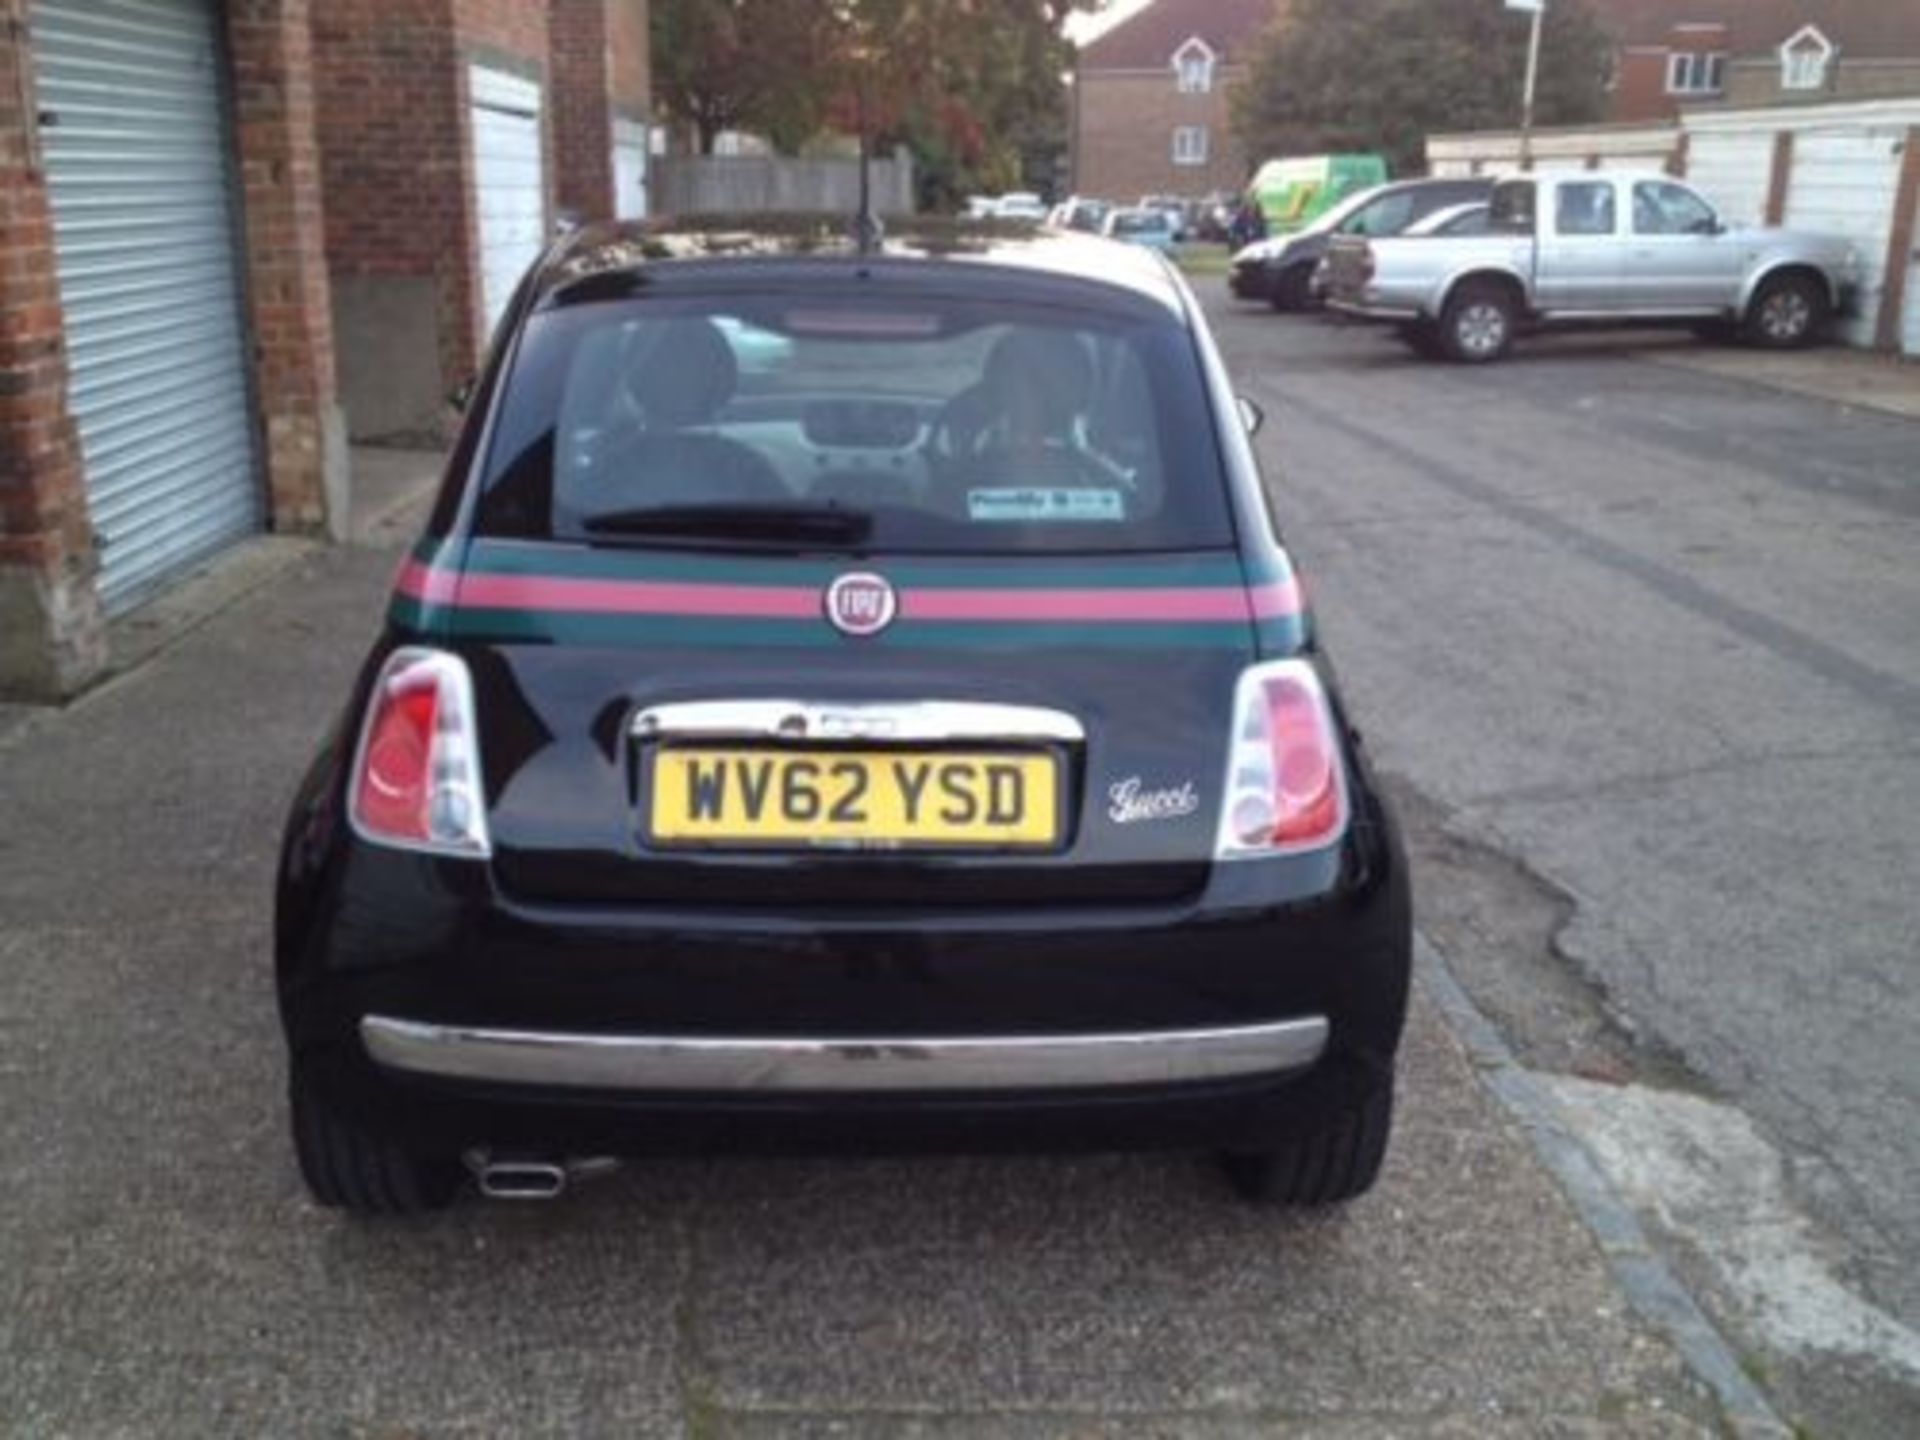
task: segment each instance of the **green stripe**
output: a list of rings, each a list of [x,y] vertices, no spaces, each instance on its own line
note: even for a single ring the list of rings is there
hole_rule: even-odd
[[[1260,653],[1265,656],[1283,656],[1296,653],[1304,646],[1306,639],[1306,624],[1300,616],[1287,617],[1270,617],[1257,620],[1255,627],[1255,637]]]
[[[628,616],[476,608],[441,612],[447,633],[471,639],[616,647],[916,650],[953,648],[1010,651],[1041,649],[1182,649],[1199,647],[1249,650],[1249,629],[1236,623],[1090,625],[1072,624],[982,624],[967,622],[916,622],[868,639],[845,638],[823,626],[749,618]],[[394,623],[417,629],[401,614],[422,608],[395,603]]]

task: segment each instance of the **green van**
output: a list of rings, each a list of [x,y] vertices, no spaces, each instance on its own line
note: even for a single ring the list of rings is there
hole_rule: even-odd
[[[1299,230],[1348,194],[1384,183],[1389,175],[1383,155],[1362,153],[1271,159],[1261,165],[1249,183],[1246,195],[1264,216],[1270,236]]]

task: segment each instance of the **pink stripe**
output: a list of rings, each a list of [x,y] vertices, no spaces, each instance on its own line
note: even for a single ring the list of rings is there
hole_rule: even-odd
[[[1283,581],[1270,582],[1252,588],[1249,592],[1253,613],[1259,619],[1293,618],[1304,613],[1304,596],[1297,577],[1290,577]]]
[[[431,568],[414,559],[408,559],[401,567],[396,580],[396,587],[402,594],[426,604],[450,604],[454,602],[459,586],[459,575],[455,572]]]
[[[1245,621],[1251,614],[1286,615],[1287,594],[1267,594],[1284,588],[1271,586],[1252,591],[1231,587],[1051,590],[913,590],[902,596],[902,618],[913,620],[1154,622]]]
[[[463,576],[408,560],[395,581],[399,592],[423,603],[482,608],[609,613],[792,619],[811,619],[823,616],[821,591],[811,587],[732,586],[687,582],[601,580],[475,572]],[[901,592],[901,618],[920,621],[1085,622],[1194,622],[1284,618],[1301,614],[1304,605],[1298,581],[1292,578],[1249,588],[1225,587],[1078,589],[915,589]]]
[[[462,607],[555,610],[579,612],[765,618],[815,618],[822,615],[821,595],[816,589],[793,587],[746,587],[685,582],[619,581],[479,573],[468,573],[460,584],[459,603]]]

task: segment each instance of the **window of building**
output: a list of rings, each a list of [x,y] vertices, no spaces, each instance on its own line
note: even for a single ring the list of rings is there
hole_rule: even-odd
[[[1203,166],[1208,162],[1209,142],[1208,127],[1201,125],[1177,126],[1173,133],[1172,156],[1173,164],[1185,166]]]
[[[1174,55],[1178,92],[1185,94],[1203,94],[1212,91],[1215,53],[1197,36],[1188,40]]]
[[[1783,89],[1801,91],[1822,89],[1826,84],[1828,67],[1834,52],[1833,45],[1816,26],[1808,25],[1798,32],[1780,47]]]
[[[1682,51],[1670,53],[1668,63],[1667,88],[1669,93],[1679,95],[1708,95],[1721,93],[1726,55],[1718,52]]]

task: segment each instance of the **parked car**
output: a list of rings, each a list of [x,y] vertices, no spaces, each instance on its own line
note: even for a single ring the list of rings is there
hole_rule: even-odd
[[[1129,208],[1114,210],[1106,218],[1100,232],[1109,238],[1162,251],[1172,251],[1180,234],[1175,216],[1163,208]]]
[[[965,219],[989,219],[997,214],[999,197],[974,195],[966,198],[962,214]]]
[[[1278,158],[1265,161],[1256,171],[1247,188],[1249,196],[1263,213],[1269,234],[1278,235],[1303,229],[1351,194],[1384,184],[1389,176],[1384,156],[1367,153]]]
[[[1388,1138],[1412,947],[1406,857],[1275,530],[1246,431],[1256,414],[1221,389],[1222,362],[1189,287],[1163,259],[1069,234],[916,249],[897,232],[882,252],[777,235],[727,256],[616,225],[586,229],[549,253],[515,294],[456,440],[443,492],[394,590],[385,625],[292,804],[279,861],[274,941],[297,1158],[317,1201],[369,1214],[444,1205],[470,1172],[488,1195],[548,1198],[606,1155],[763,1148],[1173,1148],[1219,1152],[1248,1195],[1324,1205],[1372,1185]],[[741,395],[731,332],[789,341],[788,363]]]
[[[1433,236],[1480,235],[1488,233],[1490,209],[1487,199],[1446,206],[1409,225],[1400,234],[1410,238]]]
[[[1489,178],[1403,180],[1361,191],[1326,212],[1302,230],[1260,241],[1243,248],[1232,257],[1228,280],[1230,292],[1241,299],[1266,299],[1278,310],[1305,310],[1317,304],[1311,282],[1334,234],[1381,236],[1396,234],[1436,211],[1463,203],[1486,200],[1494,184]]]
[[[1135,208],[1159,210],[1167,214],[1173,221],[1174,237],[1177,241],[1186,239],[1195,221],[1197,203],[1181,197],[1168,195],[1147,195],[1141,197]]]
[[[1105,220],[1114,207],[1108,202],[1075,195],[1058,206],[1051,222],[1058,228],[1075,230],[1095,234],[1101,233]]]
[[[998,198],[995,208],[995,217],[1002,219],[1039,222],[1044,221],[1047,215],[1047,207],[1039,195],[1029,192],[1012,192]]]
[[[1396,324],[1415,347],[1464,362],[1487,362],[1505,355],[1519,329],[1595,323],[1668,323],[1736,327],[1755,343],[1780,348],[1810,344],[1822,337],[1832,317],[1851,308],[1860,276],[1859,252],[1844,236],[1777,229],[1728,228],[1700,192],[1667,175],[1585,173],[1554,178],[1517,178],[1499,182],[1491,196],[1486,234],[1415,239],[1339,237],[1328,251],[1328,305],[1347,316]]]
[[[1444,209],[1438,209],[1422,221],[1415,221],[1399,234],[1411,240],[1434,234],[1486,234],[1488,207],[1483,199],[1463,205],[1449,205]],[[1327,278],[1329,271],[1326,255],[1321,255],[1321,261],[1314,268],[1310,287],[1314,305],[1327,304]]]
[[[1489,206],[1485,200],[1445,207],[1410,225],[1401,234],[1407,238],[1452,235],[1475,235],[1487,233]],[[1323,304],[1328,289],[1329,261],[1324,255],[1315,267],[1310,287],[1314,305]]]
[[[1232,224],[1240,202],[1240,197],[1230,192],[1214,192],[1199,203],[1198,213],[1193,226],[1193,237],[1201,241],[1211,243],[1228,243]]]

